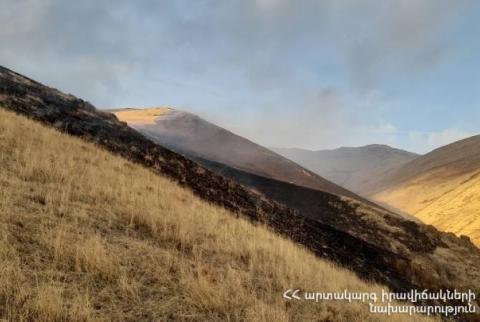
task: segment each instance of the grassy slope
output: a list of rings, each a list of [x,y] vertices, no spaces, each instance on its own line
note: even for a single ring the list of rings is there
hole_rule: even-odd
[[[169,180],[99,149],[93,145],[46,128],[34,122],[0,109],[0,233],[0,319],[50,321],[75,320],[79,321],[102,320],[249,320],[268,321],[324,319],[354,321],[371,321],[366,304],[333,302],[327,305],[302,302],[286,304],[281,297],[282,290],[292,287],[322,291],[347,289],[357,291],[379,291],[381,287],[363,282],[350,272],[318,259],[308,252],[262,227],[256,226],[242,219],[237,219],[225,210],[209,205]],[[408,316],[391,320],[412,321]],[[385,317],[375,316],[383,321]]]
[[[392,187],[373,196],[374,199],[385,203],[412,214],[427,224],[431,224],[441,230],[469,236],[476,245],[480,247],[480,172],[474,171],[458,174],[452,174],[441,166],[427,171],[408,180]]]
[[[469,236],[477,246],[480,246],[480,172],[479,172],[451,191],[437,199],[435,202],[418,212],[417,215],[422,220],[438,227],[439,229]]]
[[[428,224],[432,224],[441,230],[452,232],[458,235],[468,235],[476,245],[480,247],[480,200],[479,196],[480,188],[480,136],[474,136],[450,144],[437,149],[410,162],[385,179],[381,188],[374,194],[373,198],[407,212],[419,218]]]

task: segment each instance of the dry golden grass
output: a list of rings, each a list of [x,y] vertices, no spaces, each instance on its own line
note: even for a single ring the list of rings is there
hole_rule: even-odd
[[[119,120],[126,122],[129,124],[154,124],[156,119],[160,116],[168,113],[172,109],[164,107],[156,107],[158,108],[135,109],[127,109],[115,111],[114,113]]]
[[[474,172],[464,173],[460,175],[452,175],[440,167],[435,169],[373,196],[377,200],[386,203],[413,215],[428,224],[432,224],[439,229],[461,235],[469,236],[476,245],[480,247],[480,172]]]
[[[404,316],[389,317],[369,314],[365,303],[330,302],[326,303],[287,302],[280,296],[284,290],[292,287],[315,291],[337,291],[345,289],[360,292],[379,292],[381,287],[361,281],[352,273],[316,257],[307,251],[262,227],[234,217],[227,211],[208,204],[169,180],[84,142],[49,129],[0,108],[0,317],[12,321],[148,321],[157,320],[210,321],[302,321],[317,320],[340,321],[417,321],[425,318]]]
[[[421,210],[415,215],[420,219],[437,227],[438,229],[452,232],[458,235],[464,235],[469,236],[476,245],[480,247],[480,173],[477,173],[468,180],[451,191],[443,195],[434,202]]]

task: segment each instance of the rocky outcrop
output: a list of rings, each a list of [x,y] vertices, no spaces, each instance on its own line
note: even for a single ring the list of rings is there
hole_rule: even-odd
[[[0,67],[0,106],[52,126],[59,130],[95,143],[112,152],[149,168],[153,171],[171,178],[190,189],[200,197],[263,224],[303,245],[318,255],[333,260],[350,268],[365,278],[383,283],[398,291],[413,288],[434,290],[442,288],[471,289],[478,293],[480,289],[480,251],[467,239],[460,239],[451,234],[441,233],[432,227],[406,220],[383,209],[342,197],[280,182],[273,185],[269,179],[257,176],[255,190],[248,187],[249,183],[233,174],[218,175],[192,161],[153,142],[118,120],[114,115],[96,110],[92,105],[71,95],[67,95],[8,70]],[[303,200],[300,204],[295,204],[296,195]],[[280,200],[278,194],[284,198],[283,204],[272,199]],[[209,165],[212,169],[220,165]],[[234,181],[241,181],[245,186]]]

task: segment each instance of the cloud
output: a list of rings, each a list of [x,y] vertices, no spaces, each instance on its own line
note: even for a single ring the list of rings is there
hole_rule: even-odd
[[[257,5],[260,10],[270,10],[276,7],[276,6],[283,5],[286,0],[255,0],[256,5]]]
[[[310,149],[318,149],[335,148],[341,146],[360,146],[373,143],[393,145],[399,144],[398,135],[398,130],[394,124],[385,120],[379,120],[370,117],[379,109],[377,105],[384,99],[379,93],[369,93],[362,97],[349,98],[347,94],[338,88],[330,86],[313,90],[297,98],[296,104],[279,100],[272,104],[273,108],[263,109],[250,116],[232,117],[225,123],[218,115],[206,113],[204,117],[231,130],[236,133],[256,141],[265,146],[282,147],[294,147]]]
[[[122,75],[131,71],[135,63],[135,53],[133,49],[134,40],[126,36],[128,23],[122,22],[113,9],[105,3],[88,0],[80,2],[71,3],[55,0],[20,0],[16,1],[0,0],[0,7],[9,9],[3,13],[0,39],[4,45],[0,49],[0,61],[7,66],[54,86],[76,94],[100,104],[106,103],[121,92],[119,81]],[[124,44],[120,39],[129,41]]]
[[[424,0],[385,1],[380,4],[376,1],[335,1],[279,0],[195,1],[141,1],[137,2],[108,0],[100,1],[87,0],[73,3],[59,0],[0,0],[3,9],[0,39],[9,45],[0,49],[1,62],[31,70],[50,81],[48,74],[59,69],[64,75],[71,72],[76,78],[86,77],[106,88],[113,82],[110,92],[92,91],[81,84],[64,85],[69,88],[79,87],[80,94],[89,95],[93,101],[103,101],[120,91],[113,78],[126,78],[124,72],[143,71],[148,77],[154,74],[182,73],[189,77],[223,78],[222,73],[229,72],[233,81],[250,82],[252,88],[276,88],[288,86],[291,79],[302,77],[299,63],[315,59],[314,64],[328,57],[337,57],[344,66],[356,86],[360,88],[371,87],[393,71],[418,71],[438,61],[448,46],[439,36],[452,16],[466,6],[464,1]],[[78,74],[71,65],[77,64],[79,59],[83,59],[82,64],[91,63],[84,74]],[[31,66],[33,61],[42,63],[43,68]],[[101,72],[93,72],[98,65],[103,65]]]
[[[462,13],[466,13],[472,2],[464,1],[448,1],[426,0],[422,1],[410,0],[389,0],[381,2],[373,1],[362,1],[360,5],[354,5],[352,1],[338,1],[333,12],[335,27],[342,31],[344,35],[337,43],[340,49],[344,54],[354,86],[360,89],[370,89],[380,82],[394,79],[406,74],[420,74],[435,68],[453,48],[451,39],[445,36],[454,21],[461,18]],[[355,16],[359,17],[349,22],[347,18]],[[344,26],[338,25],[347,22]]]
[[[200,113],[221,124],[262,143],[320,148],[325,146],[385,142],[395,142],[392,128],[395,122],[385,119],[390,93],[384,84],[394,80],[414,84],[416,79],[442,63],[453,46],[454,38],[441,36],[462,13],[469,10],[472,1],[426,0],[346,1],[276,0],[231,0],[168,1],[88,0],[74,2],[59,0],[0,0],[2,27],[0,31],[0,63],[45,83],[82,97],[101,107],[127,106],[170,105]]]

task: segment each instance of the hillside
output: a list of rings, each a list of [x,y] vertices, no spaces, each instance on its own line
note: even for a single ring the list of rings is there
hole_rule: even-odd
[[[368,196],[370,191],[374,189],[380,180],[392,171],[413,160],[419,156],[417,154],[383,145],[376,144],[359,147],[343,147],[338,149],[313,151],[303,149],[283,148],[271,148],[276,152],[333,182],[352,191],[364,196]]]
[[[467,240],[456,237],[452,234],[442,233],[432,227],[406,220],[383,209],[355,200],[316,190],[318,198],[308,214],[288,207],[269,198],[267,194],[240,184],[234,180],[215,174],[202,166],[149,140],[111,114],[99,111],[87,102],[43,85],[7,69],[0,67],[0,106],[67,133],[81,138],[126,159],[148,168],[152,173],[168,177],[203,200],[231,211],[237,216],[267,226],[277,233],[302,245],[319,257],[327,258],[349,268],[360,276],[372,281],[378,281],[396,290],[425,289],[434,290],[443,289],[472,290],[478,293],[480,286],[480,250]],[[130,182],[122,183],[125,190],[130,190]],[[134,208],[142,209],[141,205],[134,204]],[[104,205],[111,206],[108,198]],[[63,150],[68,151],[67,147],[61,146]]]
[[[0,108],[0,255],[0,319],[43,321],[135,321],[143,320],[247,321],[278,321],[327,319],[331,321],[383,321],[381,316],[369,314],[367,303],[329,302],[325,305],[303,302],[286,303],[281,296],[283,291],[293,286],[305,289],[328,291],[346,289],[362,292],[380,292],[381,287],[361,281],[352,273],[316,257],[304,249],[260,226],[255,226],[227,211],[204,202],[190,192],[171,181],[82,140],[69,137]],[[408,317],[397,316],[390,321],[411,321]],[[416,316],[417,321],[428,320]]]
[[[349,197],[358,198],[355,194],[332,183],[291,161],[257,144],[203,119],[193,114],[175,110],[162,110],[154,120],[145,117],[144,120],[139,120],[141,114],[147,116],[158,109],[127,109],[114,111],[115,115],[120,119],[158,143],[180,153],[190,157],[198,157],[212,161],[222,163],[240,170],[294,184]]]
[[[356,200],[345,197],[336,198],[317,190],[295,185],[270,178],[257,175],[233,168],[223,164],[199,158],[195,158],[194,160],[211,171],[233,180],[262,194],[272,200],[287,206],[292,209],[299,211],[304,215],[319,222],[327,224],[334,227],[341,228],[341,231],[348,231],[350,234],[360,236],[366,232],[361,209],[374,213],[368,220],[370,225],[377,225],[377,235],[388,234],[388,230],[398,225],[403,225],[408,222],[404,214],[399,214],[389,211],[383,207],[370,204],[361,203]],[[385,232],[381,219],[384,215],[388,215],[388,228]],[[335,204],[339,201],[348,207],[337,205],[336,208],[330,205]],[[408,239],[404,239],[404,243],[409,243]],[[422,223],[419,220],[415,220],[416,223]],[[335,250],[331,250],[334,257]],[[414,242],[411,246],[416,247]],[[335,233],[341,235],[340,231]],[[416,238],[422,238],[421,235]],[[389,240],[388,236],[385,241]],[[398,234],[395,238],[399,238]]]
[[[448,145],[435,150],[406,164],[385,178],[373,197],[377,200],[387,203],[412,214],[429,224],[435,225],[439,229],[469,236],[473,239],[476,244],[480,246],[480,199],[479,195],[480,189],[480,136],[475,136]]]

